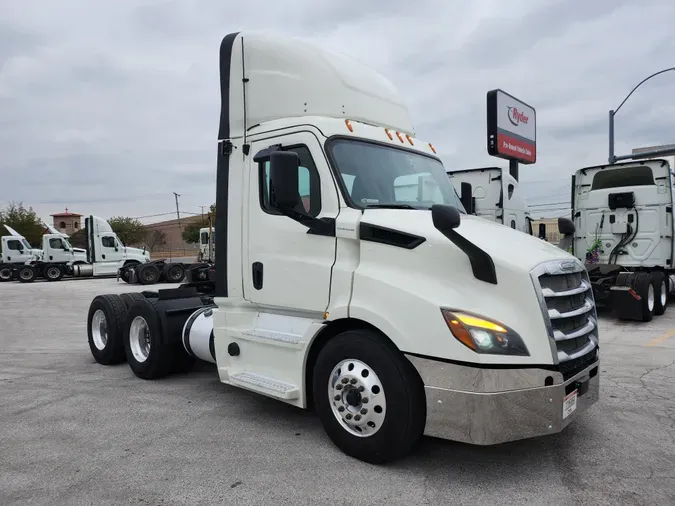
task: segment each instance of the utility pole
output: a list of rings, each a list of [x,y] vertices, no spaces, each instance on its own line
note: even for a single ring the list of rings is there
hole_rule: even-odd
[[[180,195],[175,192],[173,192],[173,193],[175,197],[176,209],[178,225],[180,234],[183,251],[183,255],[185,256],[186,254],[185,247],[185,243],[182,234],[182,230],[180,218],[179,205],[178,198]]]

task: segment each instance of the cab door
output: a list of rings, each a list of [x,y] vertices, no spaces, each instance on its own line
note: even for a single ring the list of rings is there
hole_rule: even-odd
[[[107,233],[100,234],[100,245],[99,249],[100,253],[100,260],[97,261],[95,265],[95,275],[111,275],[116,273],[119,266],[120,261],[123,257],[121,246],[115,234]]]
[[[314,217],[336,218],[339,211],[337,193],[324,152],[315,133],[303,131],[251,142],[251,153],[255,155],[249,158],[248,197],[243,201],[248,210],[248,219],[244,226],[244,244],[249,244],[243,253],[243,280],[244,298],[263,307],[289,308],[310,315],[322,313],[327,309],[329,302],[332,268],[335,260],[336,240],[334,236],[317,235],[309,232],[307,227],[281,214],[270,206],[270,155],[273,150],[280,149],[297,153],[300,160],[299,175],[299,191],[306,212]]]

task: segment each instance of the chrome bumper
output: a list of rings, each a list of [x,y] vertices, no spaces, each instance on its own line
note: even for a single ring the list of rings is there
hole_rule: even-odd
[[[424,435],[479,445],[490,445],[560,432],[581,413],[599,399],[599,360],[563,382],[562,373],[543,369],[487,369],[453,364],[406,355],[424,381],[427,406],[427,417]],[[577,389],[576,409],[567,416],[563,418],[563,403],[567,393]]]

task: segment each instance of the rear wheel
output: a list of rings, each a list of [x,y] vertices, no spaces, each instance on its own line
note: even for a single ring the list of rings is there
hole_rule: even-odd
[[[44,276],[47,281],[58,281],[62,279],[64,273],[61,267],[57,265],[47,265],[43,270]]]
[[[144,300],[145,298],[141,293],[135,292],[125,293],[120,294],[120,297],[123,301],[127,310],[128,310],[135,301],[140,300]]]
[[[96,296],[90,305],[87,322],[87,331],[90,350],[97,363],[104,365],[112,365],[124,362],[125,356],[122,332],[125,319],[125,306],[120,296],[113,294]]]
[[[647,272],[637,272],[632,279],[632,289],[642,298],[639,302],[641,305],[641,320],[645,322],[651,321],[653,318],[656,301],[655,292],[651,274]]]
[[[0,282],[7,282],[12,280],[13,278],[13,272],[11,267],[6,265],[4,266],[0,266]]]
[[[133,303],[129,309],[124,329],[124,345],[128,364],[136,376],[143,379],[156,379],[165,376],[171,372],[175,359],[172,346],[162,342],[162,328],[158,313],[153,305],[147,300],[140,300]]]
[[[137,278],[140,283],[145,285],[154,284],[158,282],[160,277],[160,272],[158,268],[155,264],[146,264],[139,266],[136,270]]]
[[[165,278],[166,282],[171,283],[180,283],[185,277],[186,272],[185,268],[182,264],[174,263],[169,263],[164,266],[163,271]]]
[[[17,276],[20,282],[25,283],[33,282],[37,276],[37,272],[35,268],[31,266],[23,266],[18,270]]]
[[[421,437],[426,419],[426,403],[423,385],[412,365],[374,333],[366,330],[355,330],[342,333],[329,340],[317,357],[313,378],[313,392],[316,408],[324,429],[334,444],[346,454],[363,461],[376,464],[392,461],[407,454]]]
[[[654,315],[662,315],[665,313],[668,303],[668,281],[664,273],[659,271],[654,271],[652,274],[652,283],[654,290],[655,301],[654,308]]]

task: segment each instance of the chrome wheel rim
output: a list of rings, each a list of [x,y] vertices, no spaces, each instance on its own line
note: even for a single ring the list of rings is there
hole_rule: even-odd
[[[92,318],[92,338],[96,348],[101,351],[105,348],[108,340],[108,329],[105,314],[101,309],[97,309]]]
[[[328,395],[333,413],[340,424],[347,432],[358,437],[370,437],[379,431],[384,421],[386,414],[386,397],[381,381],[373,369],[363,362],[355,359],[347,359],[338,363],[331,372],[328,383]]]
[[[55,267],[50,267],[52,268],[49,268],[47,273],[48,277],[52,278],[56,278],[60,275],[60,271],[59,269]]]
[[[665,306],[667,302],[667,295],[668,297],[667,291],[667,287],[665,281],[661,283],[660,303],[661,302],[661,307],[665,307]]]
[[[654,309],[655,301],[654,287],[650,284],[648,288],[648,308],[651,312]]]
[[[139,362],[144,362],[148,358],[150,351],[150,331],[146,320],[142,316],[138,316],[133,319],[130,327],[129,336],[130,346],[133,357]]]
[[[22,269],[20,273],[21,278],[25,280],[31,279],[32,275],[32,271],[28,269]]]

